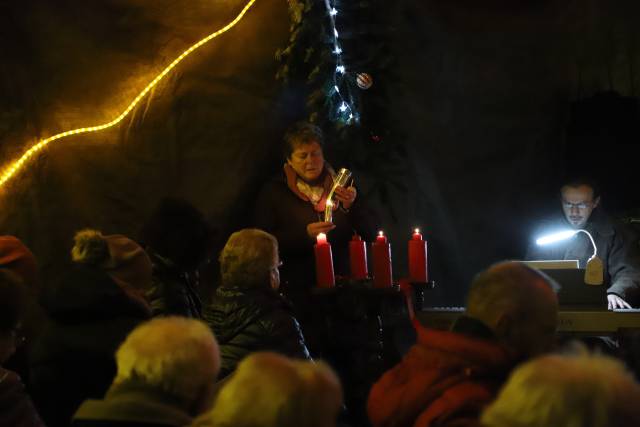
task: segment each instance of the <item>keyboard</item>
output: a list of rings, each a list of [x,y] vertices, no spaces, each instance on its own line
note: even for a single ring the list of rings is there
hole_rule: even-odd
[[[617,309],[613,311],[596,311],[561,309],[558,318],[558,332],[589,335],[606,335],[613,334],[623,329],[640,329],[640,309]],[[416,317],[424,326],[436,329],[446,330],[464,311],[464,307],[430,307],[416,313]]]

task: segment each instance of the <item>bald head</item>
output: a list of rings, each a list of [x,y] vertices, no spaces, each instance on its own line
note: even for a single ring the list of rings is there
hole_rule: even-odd
[[[481,321],[491,328],[499,339],[520,358],[527,358],[544,352],[552,345],[557,323],[557,298],[554,291],[556,285],[545,275],[519,262],[511,261],[496,264],[478,274],[472,283],[467,299],[466,314]]]

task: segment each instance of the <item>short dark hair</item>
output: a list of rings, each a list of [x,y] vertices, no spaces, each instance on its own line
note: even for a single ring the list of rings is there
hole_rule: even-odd
[[[591,188],[593,192],[593,198],[594,200],[599,197],[601,193],[601,189],[599,184],[597,180],[588,176],[579,175],[575,176],[571,176],[566,178],[560,188],[561,192],[563,187],[567,187],[576,188],[582,186],[587,186]]]
[[[24,314],[26,299],[26,291],[24,285],[18,276],[10,271],[5,269],[0,269],[0,335],[6,335],[13,329],[17,327]]]
[[[284,136],[283,153],[286,159],[289,159],[297,146],[301,144],[309,144],[316,142],[320,147],[324,149],[324,136],[322,130],[316,125],[306,122],[297,122],[287,130]]]
[[[202,213],[187,201],[177,198],[164,198],[160,202],[143,228],[141,234],[142,243],[161,256],[168,258],[180,268],[188,270],[197,268],[206,258],[212,241],[212,232]]]

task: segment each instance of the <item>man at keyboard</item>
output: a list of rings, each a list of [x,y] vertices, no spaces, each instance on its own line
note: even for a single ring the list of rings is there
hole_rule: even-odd
[[[585,268],[587,262],[593,253],[593,248],[588,236],[583,233],[576,234],[573,238],[542,246],[537,245],[535,241],[538,237],[566,229],[584,229],[592,235],[597,249],[597,255],[604,263],[604,283],[608,286],[607,295],[609,309],[629,308],[640,305],[640,256],[637,236],[621,224],[617,224],[602,211],[598,186],[589,179],[578,178],[566,181],[560,190],[562,213],[540,224],[534,235],[526,256],[526,260],[578,260],[580,268]]]

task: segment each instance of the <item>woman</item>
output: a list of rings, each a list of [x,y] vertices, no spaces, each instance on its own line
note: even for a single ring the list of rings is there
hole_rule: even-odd
[[[222,284],[216,291],[212,304],[205,311],[205,318],[218,339],[222,361],[222,365],[219,377],[223,378],[232,372],[240,361],[252,352],[269,350],[291,357],[310,359],[301,330],[289,304],[277,292],[280,284],[278,269],[280,265],[277,240],[271,235],[258,229],[245,229],[231,235],[220,256]]]
[[[370,216],[361,202],[356,202],[357,194],[355,187],[338,187],[334,195],[338,203],[334,205],[333,222],[324,222],[324,215],[328,194],[333,184],[334,171],[325,160],[323,151],[324,141],[322,132],[318,127],[308,123],[298,123],[287,132],[284,139],[284,154],[286,162],[282,173],[267,183],[259,196],[255,216],[255,222],[258,227],[273,234],[278,240],[285,265],[282,270],[283,292],[296,303],[299,295],[315,285],[313,246],[319,233],[327,233],[334,255],[334,267],[337,275],[346,275],[348,263],[348,242],[355,232],[368,237],[371,233]]]

